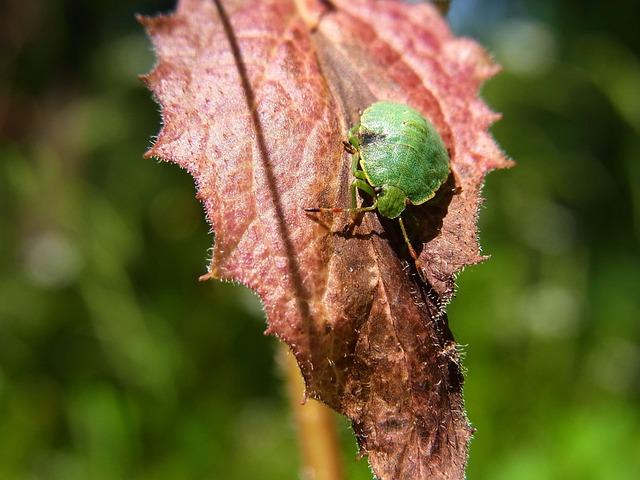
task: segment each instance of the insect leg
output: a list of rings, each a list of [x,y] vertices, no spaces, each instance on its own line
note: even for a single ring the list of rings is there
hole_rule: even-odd
[[[355,170],[357,171],[353,172],[354,177],[355,177],[364,181],[369,185],[366,175],[363,170]]]
[[[400,216],[399,222],[404,240],[407,245],[409,252],[413,259],[418,273],[423,282],[426,282],[421,266],[421,263],[418,256],[413,247],[410,241],[403,221]]]
[[[358,131],[360,127],[360,124],[355,124],[357,125],[352,126],[349,131],[348,134],[348,141],[355,149],[359,149]]]
[[[369,184],[364,180],[360,178],[356,175],[357,178],[352,182],[350,187],[351,193],[351,211],[357,209],[357,188],[369,194],[375,200],[376,196],[373,190]]]
[[[344,149],[348,152],[348,153],[353,155],[357,153],[357,149],[350,143],[347,141],[342,141]]]
[[[352,156],[352,160],[351,169],[352,174],[355,175],[360,171],[359,158],[359,153],[355,152]]]
[[[313,208],[304,208],[305,211],[314,213],[317,212],[326,212],[339,213],[345,211],[349,211],[354,216],[361,212],[375,211],[377,208],[377,203],[375,200],[376,197],[374,192],[370,185],[364,180],[356,178],[351,184],[350,188],[351,196],[351,208],[328,207],[328,208],[319,207]],[[363,190],[374,198],[374,204],[367,207],[357,207],[357,189]]]

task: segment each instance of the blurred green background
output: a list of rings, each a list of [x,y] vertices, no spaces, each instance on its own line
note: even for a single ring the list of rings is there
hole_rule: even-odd
[[[171,10],[173,1],[123,0],[107,2],[6,0],[0,18],[0,479],[296,479],[298,462],[295,433],[274,356],[275,339],[263,336],[264,320],[259,301],[244,288],[215,282],[199,284],[211,238],[189,176],[178,167],[140,158],[159,125],[158,109],[136,76],[153,65],[151,47],[132,15]],[[455,32],[480,39],[506,70],[484,87],[484,98],[505,117],[492,129],[500,144],[518,163],[517,168],[489,175],[480,219],[483,247],[492,259],[459,275],[459,293],[449,308],[452,330],[466,349],[466,406],[477,433],[471,447],[469,479],[640,479],[640,46],[634,2],[454,0],[449,17]],[[344,420],[339,422],[349,479],[370,479],[365,461],[355,462],[355,443]]]

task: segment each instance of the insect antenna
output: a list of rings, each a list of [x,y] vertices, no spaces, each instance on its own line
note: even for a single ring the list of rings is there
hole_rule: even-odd
[[[369,212],[377,210],[377,205],[374,203],[373,205],[366,207],[350,208],[328,207],[316,207],[304,208],[304,211],[312,213],[326,212],[335,213],[347,212],[354,213]]]
[[[324,212],[339,213],[349,209],[334,207],[336,208],[327,207],[329,208],[321,207],[312,207],[310,208],[304,208],[304,211],[312,213]]]

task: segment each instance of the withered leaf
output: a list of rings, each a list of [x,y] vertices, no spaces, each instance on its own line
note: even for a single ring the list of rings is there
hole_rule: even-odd
[[[482,260],[475,230],[482,178],[489,170],[509,165],[486,130],[496,117],[476,95],[480,84],[498,69],[473,40],[455,38],[435,9],[428,4],[410,5],[391,1],[327,0],[181,0],[172,15],[141,18],[154,44],[158,62],[144,78],[160,104],[164,123],[157,140],[146,154],[179,164],[192,174],[216,237],[209,277],[237,280],[257,291],[268,314],[268,330],[291,346],[305,378],[308,394],[350,417],[362,452],[367,454],[375,475],[381,479],[463,479],[471,430],[463,410],[461,369],[444,308],[454,289],[453,276],[462,267]],[[420,282],[395,223],[369,214],[350,227],[347,215],[306,215],[302,209],[309,206],[347,206],[351,162],[341,143],[362,110],[378,99],[402,102],[417,108],[437,126],[451,154],[453,174],[434,200],[409,210],[407,217],[414,245],[418,248],[427,283]]]

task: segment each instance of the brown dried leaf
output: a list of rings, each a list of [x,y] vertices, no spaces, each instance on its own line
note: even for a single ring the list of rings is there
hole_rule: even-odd
[[[454,38],[435,9],[428,5],[406,5],[398,2],[352,0],[234,1],[180,0],[175,14],[141,19],[153,42],[159,62],[145,80],[162,107],[163,128],[148,154],[183,166],[195,177],[198,192],[216,236],[209,276],[239,281],[257,291],[266,306],[270,332],[290,345],[301,367],[309,394],[350,417],[362,452],[368,454],[375,475],[381,479],[463,479],[470,431],[463,408],[461,366],[443,307],[454,291],[453,276],[462,266],[482,261],[476,235],[476,221],[481,183],[486,172],[509,164],[486,131],[497,117],[477,97],[478,86],[498,69],[474,41]],[[408,219],[415,246],[422,244],[420,257],[428,285],[419,282],[396,225],[374,215],[365,216],[354,228],[344,230],[349,218],[305,215],[303,206],[347,206],[351,162],[340,143],[361,110],[377,99],[404,102],[418,109],[436,125],[450,150],[454,174],[433,201],[410,210]]]

